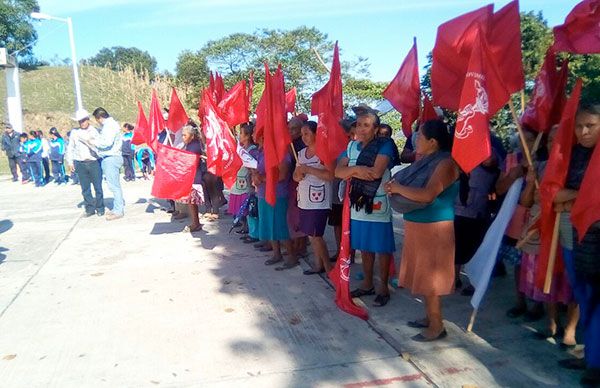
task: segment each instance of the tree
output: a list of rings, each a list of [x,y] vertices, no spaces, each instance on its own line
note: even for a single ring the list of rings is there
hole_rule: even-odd
[[[254,71],[255,85],[259,85],[263,82],[264,72],[264,63],[268,62],[272,69],[280,63],[284,71],[287,89],[296,86],[298,90],[297,100],[300,107],[306,111],[310,108],[310,96],[326,82],[328,75],[327,69],[317,58],[317,53],[329,64],[333,50],[333,42],[328,39],[327,35],[314,28],[302,26],[292,30],[277,30],[261,29],[251,33],[237,33],[207,43],[197,52],[184,51],[180,54],[176,68],[176,78],[181,81],[190,81],[195,85],[206,85],[208,81],[208,71],[204,68],[207,66],[223,75],[226,86],[230,87],[241,79],[247,79],[250,71]],[[346,60],[342,64],[344,76],[359,74],[364,77],[368,75],[368,64],[365,58],[360,57],[350,61]],[[255,95],[259,89],[255,89]]]
[[[107,67],[113,70],[122,70],[127,67],[130,67],[140,73],[147,72],[152,79],[154,77],[157,67],[157,60],[147,52],[134,47],[127,48],[119,46],[109,48],[103,48],[94,56],[85,61],[86,64],[102,67]]]
[[[31,22],[30,13],[39,10],[39,6],[37,0],[5,0],[0,2],[0,47],[5,47],[10,54],[17,52],[17,57],[32,60],[32,47],[37,38],[37,34]]]

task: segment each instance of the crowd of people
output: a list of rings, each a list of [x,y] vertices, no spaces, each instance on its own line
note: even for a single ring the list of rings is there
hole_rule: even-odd
[[[584,331],[585,359],[568,358],[560,362],[562,367],[593,370],[599,366],[600,309],[597,301],[600,281],[600,221],[595,223],[580,243],[569,220],[569,213],[600,134],[600,105],[580,106],[573,132],[577,140],[569,166],[567,183],[555,198],[555,209],[561,213],[560,246],[566,269],[554,277],[549,295],[536,286],[535,279],[540,253],[539,233],[530,233],[540,213],[540,194],[535,182],[542,179],[556,127],[545,136],[530,128],[524,128],[526,144],[518,142],[505,146],[499,137],[492,135],[492,155],[469,174],[462,172],[451,156],[453,131],[442,118],[420,123],[400,153],[391,137],[392,127],[381,122],[376,110],[357,106],[354,119],[343,121],[348,138],[347,146],[334,165],[327,165],[319,159],[315,148],[317,123],[302,115],[290,118],[288,127],[292,141],[289,152],[279,165],[275,204],[270,206],[265,197],[266,168],[262,139],[254,137],[252,122],[242,125],[238,134],[239,144],[258,161],[256,168],[242,167],[230,192],[228,213],[240,217],[237,231],[244,243],[253,244],[258,251],[273,253],[264,263],[280,272],[297,266],[300,258],[306,256],[308,241],[313,251],[311,267],[303,272],[308,275],[330,272],[336,260],[342,231],[342,205],[347,187],[351,210],[351,249],[360,253],[362,269],[360,285],[350,293],[352,297],[374,296],[372,304],[381,308],[389,302],[390,272],[395,271],[394,254],[400,248],[399,285],[424,299],[424,315],[408,322],[408,326],[423,330],[412,339],[423,342],[435,341],[448,336],[444,326],[441,297],[456,292],[469,296],[475,291],[460,270],[475,254],[512,184],[521,177],[525,180],[519,202],[502,242],[494,274],[501,277],[507,263],[515,268],[515,306],[506,312],[509,317],[528,321],[547,320],[546,330],[536,334],[541,339],[555,338],[563,349],[573,349],[577,344],[576,329],[579,322]],[[201,231],[198,208],[216,185],[203,181],[207,173],[202,157],[191,194],[181,202],[189,203],[192,221],[186,231]],[[202,134],[195,126],[184,127],[185,149],[205,156]],[[402,213],[404,220],[404,243],[399,248],[394,238],[393,211]],[[332,228],[336,246],[330,248],[323,237],[328,224]],[[534,155],[532,167],[526,160],[524,146]],[[375,284],[375,265],[377,261],[379,282]]]
[[[515,306],[506,312],[509,317],[535,321],[547,317],[547,331],[539,334],[540,338],[556,337],[563,348],[571,349],[577,344],[576,329],[579,322],[583,327],[586,359],[566,359],[560,364],[567,368],[598,370],[600,366],[600,308],[598,301],[600,278],[600,220],[594,224],[583,238],[579,239],[570,221],[569,213],[600,135],[600,105],[580,106],[573,131],[578,142],[573,149],[565,186],[554,199],[555,210],[560,213],[560,246],[566,270],[553,279],[550,294],[536,287],[535,278],[540,252],[539,234],[530,231],[540,212],[540,195],[536,181],[541,181],[557,127],[542,136],[532,129],[524,128],[526,143],[506,147],[498,137],[492,135],[492,155],[469,174],[462,172],[451,156],[453,132],[443,118],[419,123],[401,153],[392,139],[392,127],[381,122],[377,111],[364,106],[357,107],[353,119],[341,121],[348,137],[347,147],[332,166],[323,163],[316,154],[317,123],[302,115],[292,117],[288,123],[292,145],[280,164],[274,206],[266,202],[266,165],[262,138],[256,138],[253,123],[242,124],[237,130],[238,143],[256,161],[256,165],[240,168],[226,200],[221,179],[207,171],[205,139],[199,127],[191,120],[181,130],[181,148],[201,156],[189,196],[176,200],[185,207],[169,209],[175,219],[191,218],[186,232],[202,231],[199,213],[201,207],[206,210],[205,219],[217,219],[220,208],[228,203],[227,212],[235,217],[237,232],[244,243],[251,244],[259,251],[273,253],[263,264],[281,271],[296,267],[311,245],[313,252],[311,266],[304,275],[328,273],[338,257],[342,232],[342,203],[346,197],[351,207],[351,246],[353,253],[360,252],[362,269],[361,284],[350,293],[353,298],[373,296],[372,305],[383,308],[390,300],[390,272],[395,272],[394,253],[401,248],[398,285],[424,298],[424,316],[407,322],[408,326],[421,329],[412,339],[423,342],[436,341],[447,336],[443,318],[441,297],[456,292],[472,296],[473,288],[461,273],[461,267],[470,261],[482,241],[512,183],[522,177],[525,181],[517,209],[503,239],[495,271],[500,276],[506,263],[515,268]],[[1,140],[16,182],[18,165],[24,182],[31,181],[40,187],[49,181],[48,166],[51,162],[55,184],[66,184],[72,171],[78,176],[85,204],[85,216],[104,215],[102,175],[115,198],[108,220],[124,217],[124,206],[119,171],[124,167],[124,181],[135,180],[134,161],[138,163],[145,177],[151,173],[155,160],[150,148],[131,146],[133,126],[126,124],[122,127],[101,107],[91,114],[81,109],[75,118],[79,125],[70,131],[67,142],[54,127],[49,132],[49,141],[37,131],[17,135],[8,124]],[[393,212],[402,213],[404,220],[404,242],[400,248],[394,239]],[[335,246],[331,248],[323,237],[327,226],[332,226]],[[534,155],[533,166],[526,161],[524,146]],[[375,282],[376,261],[378,265],[379,283]],[[95,119],[98,129],[91,126],[90,117]],[[170,133],[162,133],[162,142]]]

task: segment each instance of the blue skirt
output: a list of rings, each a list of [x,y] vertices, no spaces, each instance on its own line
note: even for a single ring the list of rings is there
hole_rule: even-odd
[[[258,220],[259,224],[259,239],[265,241],[279,241],[288,240],[290,239],[287,221],[288,197],[278,198],[274,207],[268,204],[264,198],[259,198],[258,206],[259,214]]]
[[[351,239],[351,248],[357,250],[376,253],[391,253],[395,252],[395,245],[393,227],[392,222],[372,222],[355,220],[351,220],[351,231],[350,235]]]

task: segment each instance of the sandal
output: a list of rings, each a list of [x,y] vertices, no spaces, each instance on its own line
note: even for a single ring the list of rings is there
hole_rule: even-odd
[[[375,294],[375,290],[373,286],[371,289],[367,290],[365,290],[358,288],[352,291],[351,292],[350,294],[352,298],[356,298],[364,296],[373,295]]]
[[[264,262],[264,264],[268,266],[273,265],[282,261],[283,261],[283,258],[281,257],[272,257]]]
[[[418,320],[410,321],[407,322],[407,326],[413,328],[428,328],[429,326],[429,324],[425,324],[426,319],[422,319]]]
[[[299,265],[299,262],[290,263],[288,262],[283,262],[285,263],[280,266],[275,268],[276,271],[281,271],[293,268]]]
[[[390,294],[384,295],[378,294],[380,295],[377,295],[373,302],[373,306],[378,307],[382,307],[386,305],[389,302],[390,298]]]

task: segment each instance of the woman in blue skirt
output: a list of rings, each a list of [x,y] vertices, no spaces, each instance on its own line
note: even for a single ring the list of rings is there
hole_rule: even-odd
[[[390,138],[377,136],[380,124],[379,116],[372,112],[367,112],[358,115],[355,135],[356,139],[348,144],[347,149],[340,157],[335,172],[336,177],[345,180],[351,185],[350,192],[351,216],[351,248],[361,251],[362,264],[365,277],[360,287],[351,292],[352,297],[357,297],[375,294],[375,288],[373,284],[373,275],[375,256],[379,254],[380,285],[373,306],[383,306],[387,304],[390,298],[388,286],[389,268],[395,248],[392,220],[392,213],[388,198],[384,189],[384,183],[390,180],[390,170],[392,166],[394,144]]]

